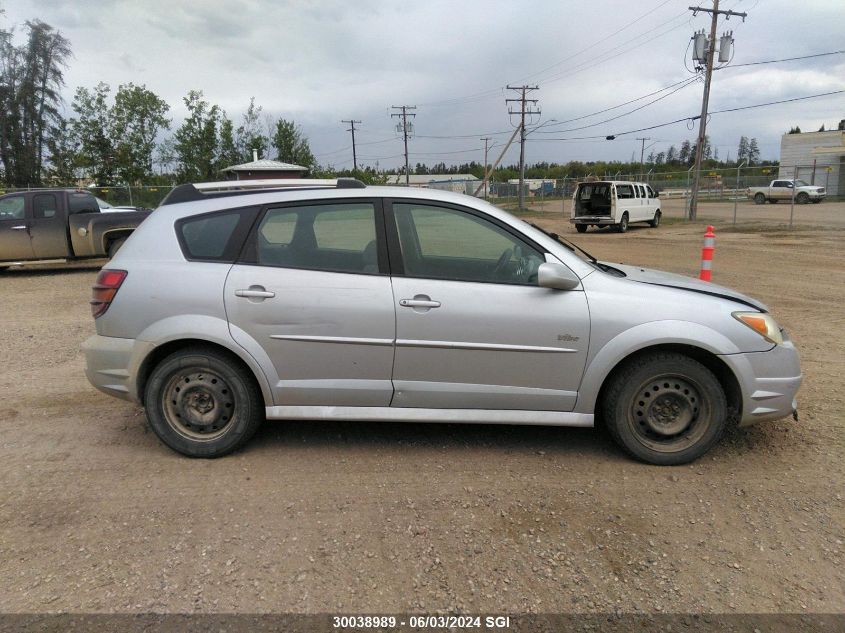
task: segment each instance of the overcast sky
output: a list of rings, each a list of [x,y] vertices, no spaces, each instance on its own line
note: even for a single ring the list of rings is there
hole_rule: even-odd
[[[199,89],[238,122],[252,95],[267,114],[292,119],[300,124],[321,164],[351,168],[351,139],[341,119],[361,119],[358,152],[361,164],[392,168],[401,162],[402,146],[390,115],[390,105],[416,105],[415,138],[410,141],[411,163],[483,161],[481,135],[492,136],[491,163],[513,131],[504,99],[516,96],[503,86],[524,83],[540,86],[532,95],[543,114],[531,123],[547,124],[532,134],[526,146],[527,162],[639,158],[640,136],[650,137],[656,151],[695,137],[697,129],[684,122],[615,139],[557,140],[619,133],[699,114],[703,86],[698,82],[630,115],[579,130],[647,103],[666,92],[593,117],[581,118],[691,77],[687,48],[693,31],[710,26],[707,15],[691,16],[689,0],[611,0],[457,1],[393,2],[371,0],[319,1],[157,0],[0,0],[5,28],[36,17],[56,27],[71,41],[74,57],[66,73],[68,111],[74,88],[105,82],[115,88],[122,83],[144,84],[170,103],[174,130],[186,112],[181,100],[190,89]],[[747,20],[720,21],[719,31],[734,30],[734,65],[845,49],[845,2],[841,0],[723,0],[720,7],[749,13]],[[714,73],[711,111],[845,89],[845,54],[794,62],[729,69]],[[758,138],[763,158],[778,159],[781,134],[795,124],[805,131],[834,126],[845,116],[845,93],[839,95],[710,117],[708,132],[721,157],[734,156],[740,135]],[[519,160],[516,143],[505,156],[505,164]]]

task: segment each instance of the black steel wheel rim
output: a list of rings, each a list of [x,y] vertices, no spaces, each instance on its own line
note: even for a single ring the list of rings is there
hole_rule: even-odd
[[[168,380],[163,391],[163,411],[166,422],[179,435],[194,441],[210,441],[220,438],[232,428],[236,415],[236,401],[235,394],[226,379],[218,373],[207,368],[194,367],[181,369]]]
[[[681,451],[693,445],[703,437],[709,427],[710,409],[708,403],[701,397],[702,387],[690,377],[676,374],[663,374],[643,382],[636,391],[626,415],[629,427],[638,441],[648,448],[659,452],[670,453]]]

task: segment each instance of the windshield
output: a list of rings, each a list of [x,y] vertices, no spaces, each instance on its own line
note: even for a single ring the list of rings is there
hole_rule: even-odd
[[[807,182],[799,179],[795,181],[797,187],[811,186]]]
[[[96,196],[95,198],[100,209],[108,209],[112,208],[112,205]]]

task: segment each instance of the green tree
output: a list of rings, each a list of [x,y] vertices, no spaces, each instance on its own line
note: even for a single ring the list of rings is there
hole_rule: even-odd
[[[188,111],[188,116],[174,135],[174,149],[177,165],[177,176],[184,182],[215,180],[217,176],[217,163],[216,158],[218,143],[218,126],[220,119],[220,108],[204,100],[202,91],[191,90],[183,100]]]
[[[259,159],[265,156],[268,139],[261,133],[260,116],[263,107],[255,105],[255,98],[251,96],[249,106],[243,117],[243,121],[242,125],[238,127],[236,145],[242,157],[242,161],[252,161],[253,150],[256,151]]]
[[[800,134],[801,130],[799,126],[795,126],[791,128],[790,128],[788,132],[788,134]]]
[[[294,122],[283,119],[279,119],[276,124],[276,128],[272,140],[272,144],[276,151],[278,160],[284,162],[298,165],[309,168],[315,165],[315,160],[306,137],[302,133],[301,129]]]
[[[110,115],[110,133],[115,150],[117,175],[126,183],[135,183],[151,177],[153,173],[153,160],[157,137],[164,130],[170,128],[170,120],[166,117],[169,107],[167,103],[143,85],[138,87],[130,83],[119,86]]]
[[[756,138],[751,138],[749,142],[748,151],[748,165],[756,165],[760,160],[760,151],[757,140]]]
[[[687,164],[690,160],[693,155],[692,147],[690,141],[684,140],[681,145],[678,155],[678,161],[683,164]]]
[[[221,112],[220,127],[217,152],[218,169],[222,169],[228,167],[241,163],[243,158],[237,147],[234,135],[233,122],[226,116],[225,112]]]
[[[110,87],[101,81],[94,89],[78,87],[71,107],[77,115],[71,122],[71,131],[79,143],[78,164],[97,184],[110,184],[115,181],[116,169],[116,149],[112,133],[111,114],[108,102]]]
[[[749,142],[747,136],[741,136],[738,146],[737,153],[737,163],[748,160]]]
[[[79,145],[77,137],[71,132],[68,122],[63,119],[53,127],[47,141],[47,147],[49,155],[49,164],[46,171],[51,184],[60,185],[75,185],[77,178],[78,155]]]
[[[41,183],[49,136],[62,119],[60,111],[61,101],[60,90],[64,83],[63,71],[71,54],[70,43],[58,30],[39,20],[25,22],[26,42],[19,46],[14,44],[14,31],[0,30],[0,142],[0,157],[6,182],[12,185],[37,185]]]

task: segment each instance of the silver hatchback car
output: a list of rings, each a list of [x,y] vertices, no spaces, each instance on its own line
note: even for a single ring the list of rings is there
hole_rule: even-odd
[[[535,424],[589,427],[600,419],[621,447],[636,458],[655,464],[681,464],[698,458],[716,443],[730,423],[744,425],[794,414],[801,375],[797,351],[762,303],[729,289],[672,274],[600,262],[568,242],[476,198],[432,190],[365,186],[357,181],[262,181],[178,186],[130,238],[97,278],[92,303],[97,333],[84,343],[89,381],[104,393],[143,404],[151,427],[165,444],[184,455],[215,458],[242,447],[265,419]]]

